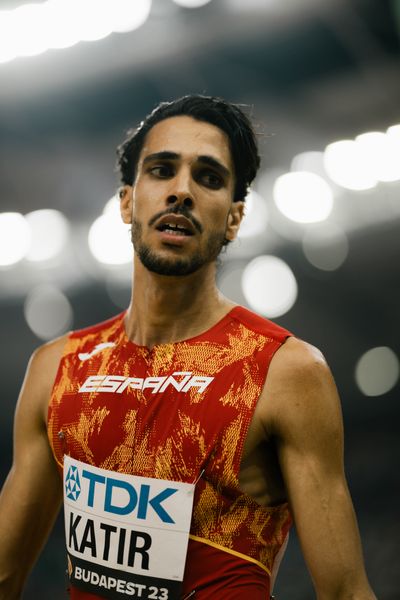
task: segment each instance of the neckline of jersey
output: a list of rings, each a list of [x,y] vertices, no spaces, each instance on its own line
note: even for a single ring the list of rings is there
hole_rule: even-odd
[[[125,327],[125,318],[128,308],[120,314],[119,338],[121,342],[129,346],[130,345],[137,349],[150,354],[156,350],[162,348],[166,348],[172,346],[176,346],[180,344],[189,343],[199,341],[203,338],[223,327],[229,320],[234,319],[242,307],[240,305],[236,305],[229,310],[222,318],[209,328],[198,335],[173,342],[156,344],[151,348],[147,346],[137,344],[128,337]]]

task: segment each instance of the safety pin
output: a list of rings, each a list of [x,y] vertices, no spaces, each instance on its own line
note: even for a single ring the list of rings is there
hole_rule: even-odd
[[[205,468],[203,468],[198,476],[191,484],[195,486],[201,478],[202,476],[205,472]]]
[[[65,456],[67,454],[67,450],[66,437],[64,432],[62,429],[58,431],[57,435],[60,441],[61,445],[62,452]]]

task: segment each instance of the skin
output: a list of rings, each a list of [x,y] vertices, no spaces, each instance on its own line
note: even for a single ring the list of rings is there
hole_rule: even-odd
[[[124,222],[139,224],[140,235],[135,241],[136,246],[147,245],[157,257],[168,263],[201,255],[204,263],[196,272],[183,276],[166,276],[149,271],[140,261],[135,252],[132,297],[125,324],[127,333],[135,343],[149,347],[193,337],[208,329],[235,306],[218,292],[215,282],[215,257],[210,254],[210,237],[222,234],[231,241],[236,237],[243,214],[243,202],[232,202],[235,178],[228,140],[224,133],[212,125],[181,116],[164,120],[150,130],[140,156],[135,184],[121,189],[121,214]],[[339,399],[332,376],[320,352],[302,341],[291,337],[274,356],[245,442],[240,471],[240,487],[262,505],[269,506],[288,500],[294,517],[302,548],[319,600],[376,600],[365,575],[358,529],[343,470],[343,432]],[[0,499],[0,600],[19,598],[26,578],[51,529],[62,500],[62,485],[51,454],[46,433],[47,409],[53,383],[66,339],[66,335],[38,349],[31,359],[16,410],[14,462]],[[202,227],[191,236],[180,240],[157,230],[154,216],[182,205]],[[211,157],[225,168],[215,170],[198,157]],[[161,159],[153,155],[166,151],[174,153],[174,159]]]

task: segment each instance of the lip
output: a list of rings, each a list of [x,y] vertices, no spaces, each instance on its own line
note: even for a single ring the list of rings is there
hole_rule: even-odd
[[[188,231],[189,234],[180,235],[174,234],[169,234],[169,237],[178,238],[184,238],[193,236],[196,232],[194,227],[191,221],[187,218],[182,215],[172,213],[163,216],[156,222],[155,227],[160,233],[164,233],[168,235],[168,231],[160,231],[160,227],[164,225],[169,224],[181,227]]]
[[[159,236],[162,243],[171,246],[181,247],[187,243],[192,239],[193,235],[187,235],[177,234],[167,230],[164,231],[156,230],[157,235]]]

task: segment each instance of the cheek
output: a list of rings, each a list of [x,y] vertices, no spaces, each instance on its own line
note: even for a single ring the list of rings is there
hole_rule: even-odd
[[[207,218],[211,225],[214,229],[218,229],[225,228],[228,223],[229,214],[229,209],[227,205],[226,199],[221,199],[221,203],[215,202],[213,207],[209,212]]]
[[[160,210],[159,206],[163,203],[163,199],[165,196],[165,190],[162,185],[157,185],[150,181],[143,181],[139,181],[135,187],[133,199],[134,212],[148,212]]]
[[[148,190],[146,190],[146,186],[140,183],[139,182],[135,188],[133,195],[132,210],[132,215],[136,218],[141,215],[145,214],[149,204],[146,200],[149,196]]]

